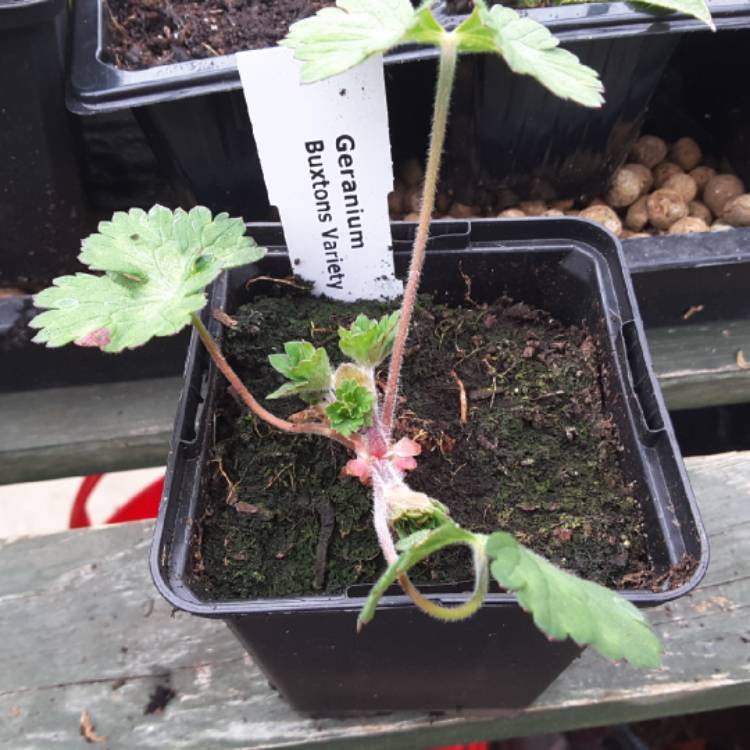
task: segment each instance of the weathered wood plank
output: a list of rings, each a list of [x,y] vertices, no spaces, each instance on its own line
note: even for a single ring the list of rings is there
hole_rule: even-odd
[[[115,383],[4,394],[0,394],[0,412],[4,428],[0,432],[0,484],[48,479],[66,476],[160,465],[165,462],[178,395],[181,387],[181,378],[160,378]]]
[[[738,363],[738,352],[743,352],[743,356],[750,362],[750,320],[725,320],[674,327],[650,329],[647,333],[655,370],[670,410],[689,409],[746,402],[750,400],[750,368],[744,370]]]
[[[88,710],[99,734],[108,735],[109,750],[155,748],[215,750],[305,747],[412,748],[492,737],[507,737],[750,703],[750,453],[688,459],[688,467],[714,546],[708,578],[694,595],[651,612],[667,648],[664,666],[656,672],[609,664],[588,652],[527,711],[505,715],[492,712],[439,716],[405,713],[345,720],[311,719],[296,714],[275,694],[222,624],[173,612],[156,594],[148,577],[146,557],[152,530],[150,522],[0,543],[0,724],[0,745],[23,750],[82,747],[79,729],[80,712]],[[168,687],[177,693],[161,714],[143,714],[156,686]]]

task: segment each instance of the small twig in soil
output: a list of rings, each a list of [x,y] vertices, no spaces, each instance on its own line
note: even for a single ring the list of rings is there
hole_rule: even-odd
[[[273,486],[284,473],[289,469],[293,468],[293,464],[288,464],[280,469],[268,482],[264,487],[264,489],[268,489]]]
[[[218,308],[214,308],[212,311],[212,317],[220,323],[225,326],[230,328],[234,328],[238,325],[238,321],[230,316],[226,313]]]
[[[327,496],[323,495],[318,508],[321,523],[315,558],[315,575],[313,585],[314,589],[318,590],[322,589],[325,581],[326,566],[328,550],[335,523],[335,512]]]
[[[483,350],[483,347],[476,347],[469,352],[464,354],[455,362],[455,366],[457,366],[465,361],[470,358],[479,353]]]
[[[455,370],[451,370],[451,375],[455,381],[459,389],[460,409],[460,419],[461,423],[466,423],[468,420],[468,405],[466,391],[465,387],[462,381],[458,376]]]
[[[479,306],[477,302],[471,297],[472,284],[471,277],[463,271],[462,264],[463,263],[459,262],[458,266],[460,274],[463,280],[466,287],[466,291],[464,295],[464,300],[470,304],[475,307]]]
[[[492,387],[488,387],[473,390],[467,395],[471,401],[479,401],[492,398],[499,392],[494,382]]]
[[[309,291],[310,287],[311,286],[300,283],[292,278],[276,278],[268,276],[256,276],[246,282],[245,287],[247,289],[253,284],[262,281],[268,281],[277,284],[289,286],[304,291]]]
[[[201,42],[202,46],[206,49],[213,55],[217,57],[220,56],[219,52],[218,52],[206,42]]]
[[[225,471],[221,457],[215,460],[218,465],[218,470],[219,472],[226,482],[228,486],[228,493],[225,502],[229,505],[234,505],[237,500],[237,493],[236,488],[238,483],[232,482]]]
[[[111,23],[113,27],[117,32],[125,37],[127,37],[128,32],[119,22],[113,12],[109,4],[108,0],[104,0],[104,5],[107,10],[108,15]]]
[[[558,396],[565,395],[565,390],[558,390],[552,392],[546,393],[530,399],[530,400],[535,402],[538,401],[556,397]]]

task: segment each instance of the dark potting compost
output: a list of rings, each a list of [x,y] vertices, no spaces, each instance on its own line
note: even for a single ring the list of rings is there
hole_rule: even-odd
[[[150,0],[106,0],[110,38],[102,54],[104,61],[129,70],[137,70],[160,65],[221,56],[244,50],[272,47],[286,35],[291,24],[316,12],[324,6],[333,4],[333,0],[175,0],[167,4]]]
[[[472,305],[468,292],[466,306],[453,309],[422,296],[409,342],[402,383],[402,402],[396,432],[419,441],[423,450],[417,469],[409,474],[409,485],[447,503],[458,523],[476,531],[509,530],[532,549],[585,578],[617,588],[648,587],[653,577],[640,507],[619,463],[622,450],[618,432],[602,400],[602,366],[595,337],[583,327],[566,327],[546,313],[505,297],[490,305]],[[308,437],[293,437],[276,432],[246,413],[228,393],[220,402],[214,427],[216,444],[204,487],[206,508],[196,536],[194,568],[211,598],[273,598],[318,592],[337,593],[354,584],[374,582],[385,566],[372,528],[370,492],[355,479],[338,477],[348,452],[329,441]],[[278,388],[279,376],[268,364],[267,355],[280,350],[285,341],[305,339],[326,348],[335,366],[338,326],[347,326],[359,312],[378,317],[391,308],[378,302],[347,306],[296,294],[261,298],[235,312],[236,327],[226,332],[225,350],[243,379],[259,397]],[[459,550],[448,550],[425,561],[413,577],[420,583],[450,583],[471,578],[470,558]],[[287,418],[305,407],[303,401],[289,399],[264,402],[266,407]]]

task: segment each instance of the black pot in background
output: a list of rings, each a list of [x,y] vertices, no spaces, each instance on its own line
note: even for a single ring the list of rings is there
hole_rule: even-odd
[[[169,459],[167,478],[151,556],[151,568],[157,588],[173,606],[198,615],[223,619],[286,698],[298,709],[318,714],[412,708],[517,707],[531,703],[580,652],[573,642],[550,643],[521,611],[513,596],[492,592],[482,611],[466,622],[447,625],[423,616],[398,590],[385,597],[373,622],[358,636],[353,625],[368,587],[359,585],[337,596],[313,596],[271,600],[217,601],[210,598],[192,573],[195,519],[201,519],[203,481],[211,451],[211,416],[225,387],[194,334],[191,344]],[[603,384],[607,403],[621,432],[626,476],[635,480],[646,521],[650,554],[660,572],[690,555],[698,564],[689,581],[671,591],[632,590],[625,595],[640,606],[652,606],[682,596],[696,586],[706,570],[708,553],[706,539],[663,401],[654,378],[640,318],[618,241],[598,226],[572,218],[539,220],[458,222],[439,225],[430,245],[421,288],[459,305],[466,290],[459,270],[472,276],[472,298],[494,301],[502,292],[544,308],[566,324],[586,322],[598,338],[608,377]],[[241,269],[215,283],[209,307],[232,311],[250,297],[242,282],[254,271],[280,276],[291,272],[278,226],[250,226],[250,232],[271,251],[258,268]],[[397,273],[405,274],[414,226],[394,224]],[[431,595],[446,604],[466,596],[444,586]],[[221,336],[220,325],[207,318],[215,336]]]
[[[714,159],[713,166],[720,172],[734,171],[744,180],[746,189],[750,191],[750,87],[737,84],[750,75],[750,25],[745,28],[726,33],[691,34],[683,38],[653,98],[645,121],[644,132],[656,134],[671,142],[683,136],[691,136],[700,144],[704,152]]]
[[[78,253],[81,238],[90,227],[81,179],[80,147],[74,121],[64,104],[64,71],[67,7],[67,0],[0,0],[0,159],[0,286],[27,288],[43,284],[68,266]]]
[[[470,178],[485,177],[506,181],[524,190],[532,178],[548,180],[561,174],[561,186],[570,194],[599,191],[624,157],[642,122],[643,114],[676,42],[683,32],[706,28],[697,20],[678,15],[656,16],[635,11],[624,2],[564,6],[527,11],[530,16],[545,24],[585,61],[602,72],[607,90],[607,105],[596,113],[556,99],[530,78],[511,76],[501,60],[472,57],[462,61],[448,152],[454,164],[470,167]],[[132,107],[168,171],[182,201],[199,203],[253,220],[270,215],[268,202],[233,55],[160,66],[148,70],[126,71],[102,62],[100,53],[107,40],[107,22],[101,0],[77,0],[72,64],[69,81],[68,106],[81,115]],[[434,50],[404,48],[387,55],[387,84],[393,159],[424,153],[428,133],[434,75]],[[750,12],[747,2],[716,0],[710,3],[720,29],[747,25]],[[447,17],[454,24],[460,17]]]
[[[149,139],[155,153],[170,180],[178,202],[185,207],[198,204],[205,205],[215,212],[224,211],[253,220],[268,218],[270,209],[234,55],[165,65],[138,71],[123,70],[102,61],[101,50],[106,44],[108,31],[106,14],[101,0],[76,0],[72,56],[67,99],[69,110],[80,115],[91,115],[131,108]],[[421,135],[414,140],[414,127],[406,117],[403,126],[394,128],[394,132],[403,132],[406,145],[400,150],[407,154],[423,150]],[[400,87],[391,82],[392,68],[388,65],[388,90]],[[388,55],[388,62],[397,60],[399,55]]]
[[[708,2],[720,33],[712,35],[705,25],[693,18],[672,14],[648,14],[620,2],[566,5],[526,10],[524,14],[548,27],[579,59],[599,72],[605,87],[605,103],[600,110],[591,110],[557,98],[528,77],[513,75],[502,61],[493,56],[469,56],[462,60],[458,76],[447,150],[447,164],[466,178],[466,185],[458,185],[457,201],[469,205],[482,202],[476,191],[477,183],[491,182],[513,190],[522,198],[542,199],[592,197],[603,192],[615,170],[625,161],[628,151],[641,130],[649,106],[675,49],[687,32],[699,46],[713,44],[720,50],[728,41],[730,31],[750,27],[750,4],[734,2]],[[700,53],[693,57],[693,65],[707,71],[714,56]],[[466,16],[442,15],[447,26],[456,26]],[[736,88],[725,101],[734,103],[747,95]]]

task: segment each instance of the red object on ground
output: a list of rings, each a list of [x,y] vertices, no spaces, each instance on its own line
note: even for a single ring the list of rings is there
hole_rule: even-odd
[[[489,742],[485,741],[480,742],[476,742],[463,745],[458,745],[448,746],[440,748],[436,748],[435,750],[489,750]]]
[[[150,484],[131,498],[108,518],[105,523],[112,524],[153,518],[157,517],[160,500],[163,490],[164,477],[161,477]],[[84,477],[75,498],[71,511],[69,527],[73,529],[91,526],[91,520],[86,507],[91,494],[104,475],[100,474]]]

